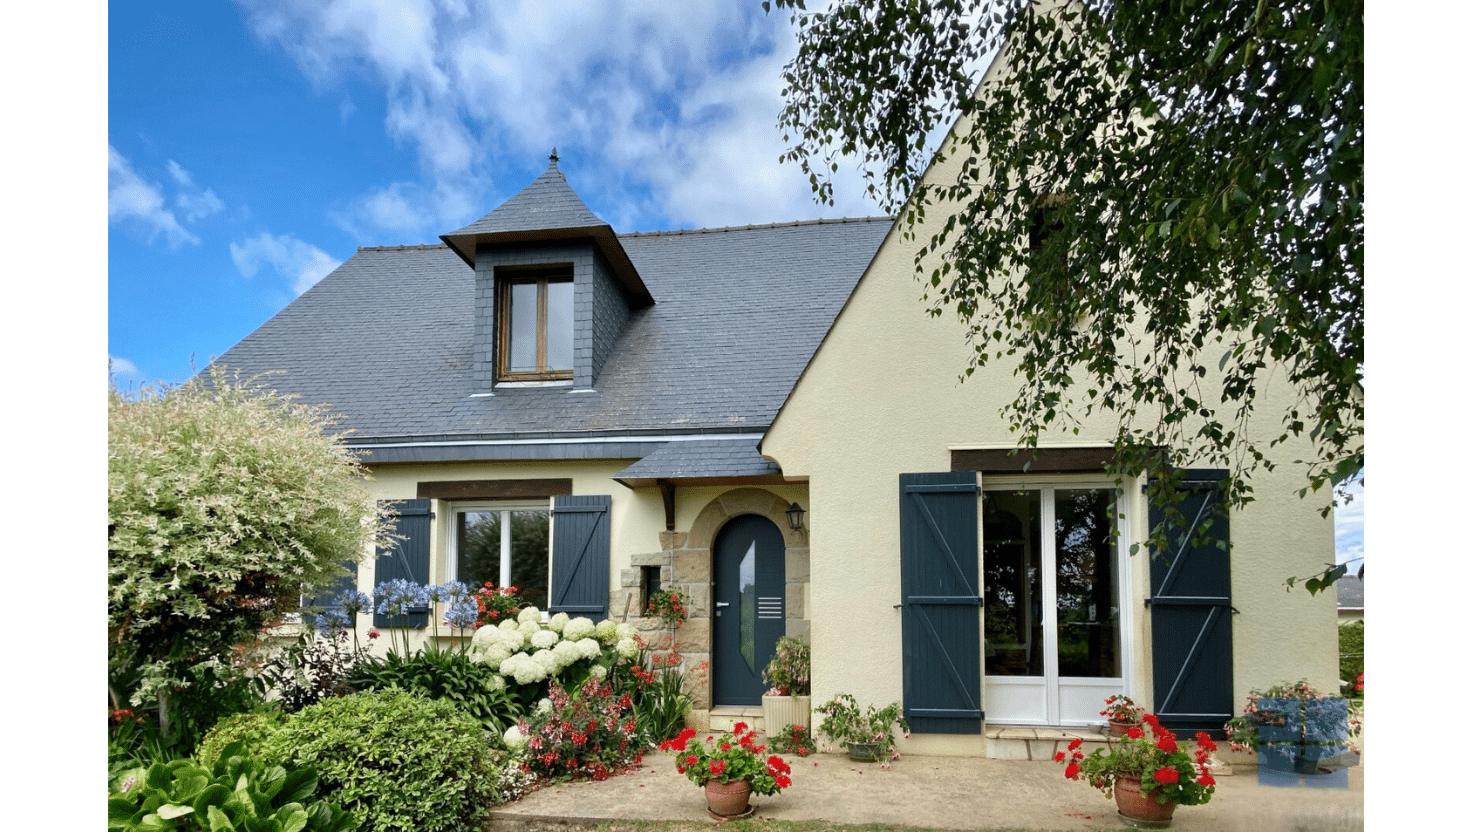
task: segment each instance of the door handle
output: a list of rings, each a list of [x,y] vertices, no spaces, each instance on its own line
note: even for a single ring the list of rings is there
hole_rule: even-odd
[[[730,606],[730,602],[716,602],[716,607],[719,608]]]

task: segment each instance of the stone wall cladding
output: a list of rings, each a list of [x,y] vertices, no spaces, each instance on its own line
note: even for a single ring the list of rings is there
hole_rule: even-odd
[[[475,324],[472,356],[474,393],[490,393],[494,387],[496,367],[496,294],[495,277],[497,267],[555,264],[571,264],[574,283],[574,388],[591,388],[597,371],[628,318],[628,311],[621,295],[616,295],[616,303],[599,302],[600,283],[612,283],[612,277],[605,262],[592,243],[579,245],[547,246],[517,248],[483,247],[477,249],[475,275]],[[595,349],[595,326],[605,310],[617,330],[605,349]]]

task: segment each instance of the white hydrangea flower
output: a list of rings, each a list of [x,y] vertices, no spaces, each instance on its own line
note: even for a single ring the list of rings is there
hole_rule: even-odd
[[[512,655],[512,651],[505,645],[501,643],[493,643],[477,654],[477,661],[488,665],[493,669],[499,671],[506,660]]]
[[[552,647],[559,642],[559,637],[557,633],[551,630],[539,630],[530,636],[530,642],[533,647],[540,649],[547,649]]]
[[[500,631],[492,627],[482,627],[475,630],[470,643],[470,649],[473,651],[483,649],[496,641],[497,635]]]
[[[569,620],[562,631],[562,637],[569,641],[578,641],[593,636],[596,628],[591,619],[584,617],[577,617]]]
[[[509,618],[501,621],[497,626],[500,630],[515,630],[519,628],[520,621]]]
[[[547,624],[548,628],[557,633],[562,633],[569,620],[569,616],[564,612],[560,612],[551,616]]]
[[[595,626],[595,636],[602,642],[611,646],[618,640],[616,623],[608,619],[604,619]]]
[[[516,652],[522,650],[526,645],[526,637],[517,629],[513,629],[501,630],[497,629],[494,643],[506,648],[510,652]]]
[[[493,692],[504,690],[506,687],[506,683],[504,677],[499,675],[490,677],[486,682],[487,689]]]
[[[621,638],[614,647],[619,656],[626,659],[632,659],[638,656],[639,652],[639,648],[637,642],[632,638]]]
[[[602,653],[602,646],[595,638],[585,637],[575,642],[576,646],[579,650],[584,658],[596,658]],[[566,643],[573,643],[568,640]]]
[[[627,639],[633,639],[637,636],[638,632],[637,628],[631,623],[624,622],[616,625],[616,631],[617,635],[620,640]]]
[[[521,610],[518,616],[518,621],[523,623],[530,622],[535,622],[540,624],[541,618],[541,611],[533,606],[527,606]]]
[[[557,643],[552,649],[553,655],[557,661],[558,671],[584,658],[582,651],[574,642],[564,640]]]
[[[547,714],[552,712],[553,707],[551,699],[545,696],[543,699],[539,700],[536,706],[536,712],[543,714]]]
[[[519,685],[525,685],[544,680],[547,674],[546,670],[538,663],[525,653],[517,653],[501,663],[500,671],[503,676],[510,675]]]
[[[519,624],[518,631],[529,640],[535,633],[543,631],[539,621],[524,621]]]
[[[505,732],[502,739],[507,748],[513,750],[518,750],[526,745],[527,739],[522,733],[517,725],[511,725]]]
[[[545,649],[537,651],[531,655],[531,660],[540,666],[544,672],[544,676],[555,674],[559,668],[555,657],[551,650]]]
[[[590,670],[590,677],[595,679],[601,682],[606,678],[608,671],[607,667],[600,665],[594,665]]]

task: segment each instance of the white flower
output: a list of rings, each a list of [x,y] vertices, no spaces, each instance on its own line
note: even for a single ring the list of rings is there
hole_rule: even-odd
[[[521,610],[518,616],[518,621],[523,623],[530,622],[535,622],[540,624],[541,618],[541,611],[533,606],[527,606]]]
[[[501,621],[497,626],[500,630],[515,630],[519,628],[519,620],[507,618]]]
[[[564,640],[556,644],[552,649],[552,654],[557,660],[558,671],[584,658],[583,653],[576,643]]]
[[[529,640],[535,633],[543,631],[539,621],[522,621],[518,627],[518,631]]]
[[[632,659],[638,656],[639,652],[639,648],[637,642],[631,638],[621,638],[614,647],[619,656],[626,659]]]
[[[481,627],[476,630],[473,635],[470,644],[470,649],[473,651],[484,648],[494,642],[499,631],[491,627]]]
[[[604,665],[594,665],[590,670],[590,677],[600,681],[604,680],[607,676],[608,670]]]
[[[603,643],[611,646],[618,640],[617,627],[613,621],[605,619],[597,624],[595,628],[595,635]]]
[[[553,706],[550,698],[545,697],[536,704],[536,712],[543,714],[547,714],[552,712]]]
[[[637,628],[631,623],[624,622],[616,625],[616,631],[617,635],[620,640],[627,639],[634,639],[638,633]]]
[[[498,628],[494,637],[495,643],[506,648],[509,652],[516,652],[522,650],[526,645],[526,637],[517,629],[499,630]]]
[[[547,649],[558,643],[559,637],[557,633],[551,630],[539,630],[530,636],[530,642],[533,647],[540,649]]]
[[[483,650],[473,654],[476,661],[488,665],[494,670],[500,670],[504,662],[512,655],[512,651],[503,644],[495,643],[488,646]]]
[[[504,690],[506,686],[504,677],[497,675],[488,678],[486,682],[486,688],[492,692]]]
[[[544,672],[544,676],[554,674],[559,669],[556,659],[551,650],[545,649],[541,649],[530,656],[531,660],[540,666]]]
[[[550,617],[547,625],[551,630],[558,633],[562,633],[569,620],[569,616],[564,612],[560,612]]]
[[[602,647],[596,639],[592,638],[583,638],[574,642],[584,658],[596,658],[602,653]]]
[[[507,729],[503,735],[503,742],[509,749],[516,750],[526,745],[527,739],[522,733],[517,725],[512,725]]]
[[[562,637],[569,641],[578,641],[593,636],[596,628],[591,619],[584,617],[577,617],[569,620],[562,631]]]

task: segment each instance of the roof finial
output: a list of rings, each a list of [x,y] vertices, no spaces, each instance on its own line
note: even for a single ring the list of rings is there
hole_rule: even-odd
[[[556,147],[554,146],[549,157],[550,162],[554,167],[559,160]]]

